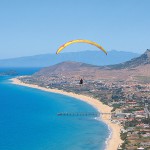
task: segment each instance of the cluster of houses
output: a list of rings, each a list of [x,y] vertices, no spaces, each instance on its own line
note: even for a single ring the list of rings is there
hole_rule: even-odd
[[[150,148],[150,113],[146,104],[143,106],[138,106],[136,101],[127,101],[126,103],[115,110],[115,114],[114,112],[111,117],[112,122],[122,125],[122,127],[121,134],[124,135],[124,143],[122,148],[121,146],[117,149],[119,150],[149,150]]]

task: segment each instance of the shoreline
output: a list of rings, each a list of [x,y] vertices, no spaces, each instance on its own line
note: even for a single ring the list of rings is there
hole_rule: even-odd
[[[24,83],[22,82],[17,78],[13,78],[11,79],[10,79],[12,84],[20,85],[22,86],[26,86],[32,88],[34,88],[48,92],[56,93],[57,94],[61,94],[72,97],[76,98],[77,100],[81,100],[91,105],[95,108],[100,112],[111,113],[111,111],[112,107],[102,104],[103,103],[98,100],[88,96],[82,95],[77,94],[69,92],[66,92],[62,90],[54,89],[50,89],[38,86],[38,85]],[[117,150],[118,146],[123,142],[120,137],[120,134],[121,126],[117,124],[112,123],[109,115],[101,115],[100,119],[108,126],[108,130],[110,131],[109,137],[105,140],[106,150]]]

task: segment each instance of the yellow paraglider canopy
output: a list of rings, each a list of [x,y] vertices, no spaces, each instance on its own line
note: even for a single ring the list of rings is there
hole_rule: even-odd
[[[57,54],[58,54],[66,47],[74,43],[87,43],[95,46],[102,50],[107,56],[107,53],[105,49],[97,43],[89,40],[79,39],[75,40],[74,40],[67,42],[61,46],[59,48],[56,53]]]

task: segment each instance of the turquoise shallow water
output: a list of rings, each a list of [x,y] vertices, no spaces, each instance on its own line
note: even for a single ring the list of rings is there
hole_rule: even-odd
[[[58,94],[50,93],[26,87],[11,84],[8,77],[0,77],[0,150],[105,150],[105,142],[109,135],[109,131],[107,126],[103,122],[99,121],[93,117],[61,117],[57,116],[57,112],[96,112],[95,108],[84,102],[77,100],[73,98]]]

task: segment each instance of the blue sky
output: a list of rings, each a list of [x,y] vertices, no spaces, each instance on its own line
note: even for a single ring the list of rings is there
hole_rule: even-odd
[[[63,43],[73,39],[88,39],[97,42],[103,46],[107,51],[113,50],[128,51],[139,53],[143,53],[147,48],[150,48],[150,15],[149,10],[150,4],[150,0],[0,0],[0,59],[14,57],[24,56],[48,53],[54,53],[60,45],[64,44]],[[71,51],[96,50],[96,48],[90,45],[86,44],[75,44],[70,46],[65,49],[66,52]]]

